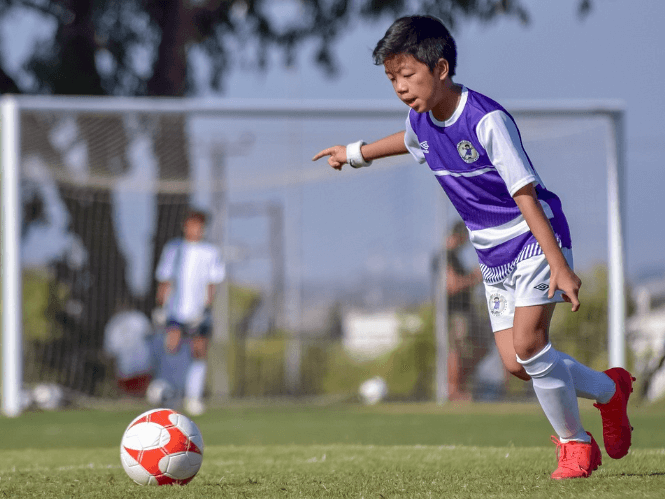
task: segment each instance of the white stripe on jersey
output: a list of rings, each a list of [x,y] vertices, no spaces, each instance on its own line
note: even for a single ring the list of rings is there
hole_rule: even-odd
[[[507,264],[496,267],[488,267],[480,262],[479,264],[484,283],[493,284],[502,281],[514,270],[517,264],[534,256],[543,254],[542,249],[538,243],[532,243],[532,244],[525,246],[515,260]],[[562,248],[567,260],[572,264],[572,252],[568,249]],[[560,248],[562,247],[560,238],[557,236],[557,242]]]
[[[490,171],[495,171],[497,168],[491,167],[484,168],[469,172],[455,172],[447,170],[438,170],[433,172],[437,176],[442,176],[465,177],[474,177],[486,173]]]
[[[499,226],[476,230],[469,232],[470,241],[475,249],[484,250],[497,246],[529,231],[529,227],[523,216],[519,216],[508,222]],[[541,200],[540,203],[548,219],[554,218],[554,216],[549,204]]]

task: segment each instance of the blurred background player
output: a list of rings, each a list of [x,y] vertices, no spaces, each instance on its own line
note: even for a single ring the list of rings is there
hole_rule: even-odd
[[[218,248],[203,240],[206,222],[206,215],[203,211],[190,210],[183,224],[183,238],[170,241],[164,247],[156,272],[156,279],[159,281],[156,300],[158,305],[165,307],[167,316],[164,345],[167,354],[177,354],[184,340],[188,342],[192,359],[186,371],[184,382],[184,410],[193,415],[199,415],[204,412],[203,393],[205,388],[207,347],[212,328],[211,306],[216,292],[216,285],[222,282],[225,276],[225,266],[221,259]]]
[[[475,366],[486,352],[489,339],[484,339],[473,333],[477,331],[473,302],[473,288],[483,281],[479,268],[471,271],[465,266],[462,253],[469,241],[468,231],[463,221],[458,221],[453,227],[446,240],[446,279],[449,341],[448,350],[448,396],[450,400],[471,400],[468,383]],[[439,283],[442,276],[440,265],[441,259],[438,254],[432,261],[433,276],[435,283]]]

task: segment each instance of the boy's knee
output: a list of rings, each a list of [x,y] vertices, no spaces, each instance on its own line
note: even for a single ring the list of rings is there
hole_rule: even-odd
[[[165,335],[165,339],[164,343],[167,353],[172,354],[176,353],[180,346],[181,334],[179,328],[171,328],[166,331]]]
[[[529,358],[525,358],[518,355],[516,359],[518,363],[522,365],[527,373],[533,378],[539,378],[547,376],[556,366],[560,359],[557,351],[552,347],[551,343],[547,343],[547,345]]]
[[[531,378],[526,372],[523,366],[516,362],[509,365],[505,366],[509,373],[514,376],[524,381],[529,381]]]
[[[191,346],[191,354],[194,359],[201,360],[206,358],[207,352],[207,340],[201,337],[197,337],[192,340]]]
[[[523,343],[515,342],[514,346],[516,355],[521,359],[530,359],[536,355],[544,349],[546,345],[542,340],[537,342],[525,342]]]

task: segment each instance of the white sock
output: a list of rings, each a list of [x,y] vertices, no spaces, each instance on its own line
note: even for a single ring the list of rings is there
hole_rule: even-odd
[[[207,365],[206,360],[194,359],[191,363],[186,374],[185,387],[185,397],[192,399],[202,399],[205,386]]]
[[[560,357],[568,368],[573,379],[574,384],[577,396],[597,401],[598,403],[603,404],[607,403],[611,399],[615,392],[616,388],[615,382],[603,372],[596,371],[586,366],[570,356],[562,352],[558,352]]]
[[[590,438],[585,431],[581,422],[575,389],[571,375],[566,365],[560,357],[558,352],[548,343],[545,348],[530,359],[522,360],[517,355],[517,361],[524,366],[527,373],[531,376],[535,393],[546,416],[563,443],[573,440],[585,442],[590,442]]]

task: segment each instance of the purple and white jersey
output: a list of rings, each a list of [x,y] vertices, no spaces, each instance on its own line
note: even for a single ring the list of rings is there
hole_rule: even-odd
[[[512,272],[518,262],[542,253],[541,249],[512,197],[519,189],[529,184],[534,184],[537,196],[550,222],[561,247],[572,248],[569,228],[558,197],[546,189],[523,148],[520,133],[511,115],[498,103],[479,93],[463,87],[460,103],[451,117],[444,122],[436,120],[430,112],[420,114],[411,109],[406,121],[405,145],[419,163],[426,161],[468,228],[471,242],[476,250],[484,280],[489,283],[499,282]]]

